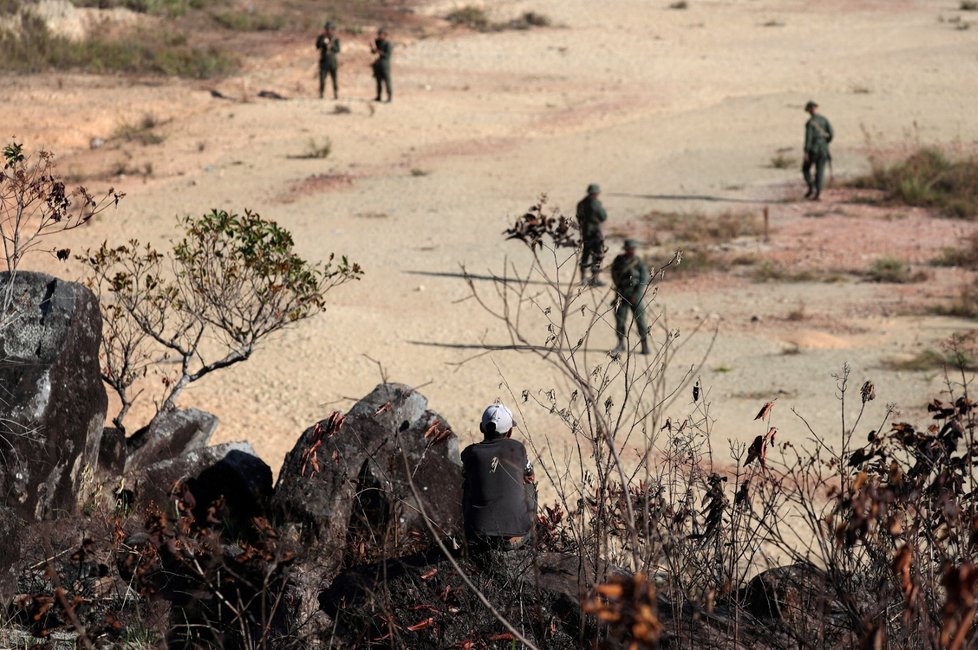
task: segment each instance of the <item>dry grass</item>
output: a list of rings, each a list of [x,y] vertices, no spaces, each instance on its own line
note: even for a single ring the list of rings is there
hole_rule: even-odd
[[[951,159],[941,150],[931,147],[921,147],[901,161],[887,166],[877,159],[872,160],[872,173],[854,180],[851,186],[862,189],[873,189],[882,191],[887,202],[916,206],[934,208],[945,216],[973,220],[978,218],[978,162],[975,158]]]
[[[550,17],[531,11],[525,12],[520,16],[509,21],[497,22],[492,21],[484,9],[473,5],[467,5],[454,10],[446,15],[446,19],[454,25],[461,26],[480,32],[487,32],[511,30],[524,30],[536,27],[546,27],[551,25]]]
[[[904,284],[918,282],[928,279],[929,275],[924,271],[913,271],[910,264],[896,258],[884,257],[875,260],[865,273],[865,277],[872,282],[883,283]]]
[[[969,269],[978,269],[978,232],[974,232],[970,237],[964,239],[962,247],[945,247],[937,257],[931,261],[931,265],[942,267],[957,267]]]
[[[33,73],[51,70],[81,70],[97,74],[118,72],[129,73],[146,73],[196,78],[208,78],[226,74],[237,68],[238,60],[234,55],[216,46],[201,47],[192,45],[186,34],[156,30],[141,30],[125,32],[116,37],[98,36],[80,41],[74,41],[51,33],[42,19],[23,13],[19,31],[0,31],[0,72]]]

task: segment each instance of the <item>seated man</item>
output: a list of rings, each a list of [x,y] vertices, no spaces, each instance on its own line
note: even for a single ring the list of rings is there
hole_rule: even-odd
[[[467,539],[480,551],[488,548],[506,550],[518,548],[529,538],[534,521],[536,504],[533,470],[523,444],[510,438],[513,427],[513,415],[507,407],[497,403],[487,407],[483,413],[480,429],[485,438],[482,442],[468,446],[461,454],[464,481],[463,494],[463,513]]]

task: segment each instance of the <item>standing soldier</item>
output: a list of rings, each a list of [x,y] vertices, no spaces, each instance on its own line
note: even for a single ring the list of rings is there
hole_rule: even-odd
[[[391,62],[392,45],[387,38],[387,29],[382,27],[378,31],[377,36],[371,48],[371,53],[377,57],[372,64],[373,75],[376,82],[376,94],[375,101],[382,101],[381,96],[382,82],[386,88],[387,98],[387,102],[392,102],[390,60]]]
[[[833,130],[828,120],[818,112],[818,103],[809,100],[804,108],[810,115],[805,128],[804,159],[802,168],[803,176],[808,188],[805,198],[815,201],[819,200],[823,186],[825,165],[832,160],[828,147],[833,138]],[[814,164],[815,168],[815,180],[811,179],[811,168]]]
[[[338,64],[337,55],[340,51],[340,40],[333,32],[335,25],[331,20],[325,23],[323,32],[316,38],[316,48],[320,51],[319,74],[319,96],[321,100],[324,96],[325,82],[327,75],[331,78],[334,100],[338,98],[338,89],[337,78]]]
[[[624,252],[614,259],[611,271],[616,293],[617,304],[615,314],[617,345],[611,352],[612,357],[625,352],[625,339],[627,311],[631,310],[640,335],[641,347],[641,354],[647,355],[649,351],[647,338],[648,328],[645,316],[644,295],[650,280],[648,267],[636,254],[637,242],[631,238],[624,241]]]
[[[598,197],[601,191],[599,185],[593,183],[587,186],[587,195],[577,204],[576,213],[581,233],[583,248],[580,259],[581,283],[593,286],[604,286],[603,282],[598,279],[598,275],[604,252],[604,240],[600,225],[607,219],[607,215]],[[589,282],[586,278],[586,272],[589,266],[591,271],[591,278]]]

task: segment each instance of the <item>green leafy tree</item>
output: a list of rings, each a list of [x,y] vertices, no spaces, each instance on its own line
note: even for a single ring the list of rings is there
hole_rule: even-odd
[[[263,339],[295,322],[325,310],[325,294],[334,287],[363,275],[358,264],[331,255],[325,263],[313,264],[294,253],[294,242],[289,231],[247,209],[243,215],[215,209],[201,217],[183,217],[184,236],[167,255],[134,240],[112,248],[105,244],[79,258],[92,270],[91,287],[101,296],[104,322],[103,352],[103,379],[117,393],[123,406],[113,422],[120,428],[139,392],[133,392],[134,385],[162,361],[176,361],[178,373],[163,376],[164,394],[157,401],[157,415],[174,407],[177,397],[187,385],[215,371],[248,359]]]

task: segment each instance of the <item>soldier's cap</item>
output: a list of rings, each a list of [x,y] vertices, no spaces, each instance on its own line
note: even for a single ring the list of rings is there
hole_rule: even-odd
[[[808,111],[819,106],[815,101],[811,100],[809,100],[806,104],[804,110]]]
[[[510,431],[514,426],[513,417],[511,411],[505,406],[499,403],[495,403],[487,406],[482,416],[480,428],[484,434],[488,435],[497,434],[504,434]]]
[[[388,32],[386,27],[380,27],[378,30],[378,34],[381,35],[386,35]]]
[[[624,248],[627,250],[635,250],[638,246],[638,242],[634,239],[628,238],[624,240]]]
[[[335,28],[335,25],[333,21],[327,21],[324,26],[325,29],[331,29]]]
[[[598,194],[602,191],[599,185],[595,183],[590,183],[587,188],[587,194]]]

